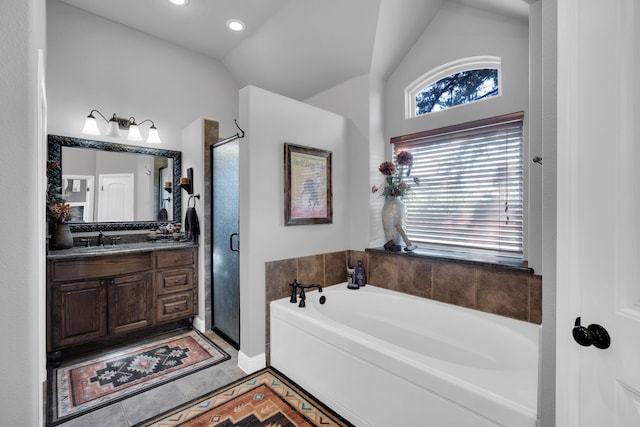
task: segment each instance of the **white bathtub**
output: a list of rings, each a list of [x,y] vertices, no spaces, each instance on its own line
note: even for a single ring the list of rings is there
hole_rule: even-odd
[[[426,426],[479,427],[484,426],[535,427],[537,416],[537,394],[539,326],[528,323],[387,290],[369,285],[358,290],[348,290],[345,283],[325,288],[323,293],[307,292],[306,307],[301,309],[287,298],[271,302],[271,364],[357,426]],[[326,296],[325,304],[319,304],[319,296]]]

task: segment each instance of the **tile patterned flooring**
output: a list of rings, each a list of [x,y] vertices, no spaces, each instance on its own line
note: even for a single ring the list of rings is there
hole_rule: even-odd
[[[102,427],[125,427],[132,426],[151,417],[232,382],[246,375],[237,365],[237,350],[211,331],[206,331],[205,335],[230,355],[231,359],[219,364],[155,388],[145,392],[58,425],[62,427]]]

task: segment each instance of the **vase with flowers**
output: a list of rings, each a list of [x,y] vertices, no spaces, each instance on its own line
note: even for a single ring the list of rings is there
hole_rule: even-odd
[[[380,195],[385,197],[385,202],[382,209],[382,220],[385,237],[387,241],[386,247],[394,245],[399,246],[402,242],[402,238],[397,228],[399,224],[404,230],[406,227],[406,206],[403,199],[408,196],[412,188],[409,182],[413,163],[413,155],[407,151],[401,151],[395,155],[395,162],[386,161],[380,164],[378,169],[385,177],[385,181],[381,189],[374,185],[371,192],[376,193],[380,192]],[[419,177],[413,177],[410,182],[416,185],[419,185]]]
[[[54,250],[63,249],[67,249],[73,247],[73,237],[70,230],[68,222],[73,216],[73,212],[71,207],[62,197],[60,193],[60,188],[49,182],[47,185],[47,218],[49,226],[50,235],[49,242],[49,248]],[[54,163],[47,164],[47,172],[49,172],[54,168],[59,167]]]

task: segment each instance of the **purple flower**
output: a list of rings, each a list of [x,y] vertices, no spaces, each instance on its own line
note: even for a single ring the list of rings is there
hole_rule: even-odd
[[[405,178],[410,176],[413,163],[413,155],[407,151],[400,151],[395,157],[395,162],[386,161],[380,164],[379,170],[385,177],[385,183],[381,190],[382,196],[389,197],[398,197],[403,198],[410,192],[411,186],[403,181]],[[413,180],[416,185],[419,185],[419,178],[414,176]],[[372,186],[372,193],[376,193],[379,189],[375,186]]]
[[[396,156],[396,160],[398,165],[403,166],[407,166],[411,167],[413,163],[413,158],[412,154],[407,151],[400,151]]]
[[[381,163],[379,167],[379,171],[384,175],[388,176],[392,176],[395,172],[396,169],[394,164],[391,162],[386,161],[382,163]]]

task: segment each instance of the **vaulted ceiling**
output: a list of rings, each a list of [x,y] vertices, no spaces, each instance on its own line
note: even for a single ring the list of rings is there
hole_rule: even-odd
[[[302,100],[349,79],[369,72],[382,76],[388,75],[424,31],[445,1],[454,1],[509,17],[526,21],[528,16],[528,0],[191,0],[187,6],[178,7],[165,0],[60,0],[71,5],[223,62],[241,87],[250,84],[297,99]],[[225,22],[232,17],[246,23],[246,30],[239,33],[229,31]]]

